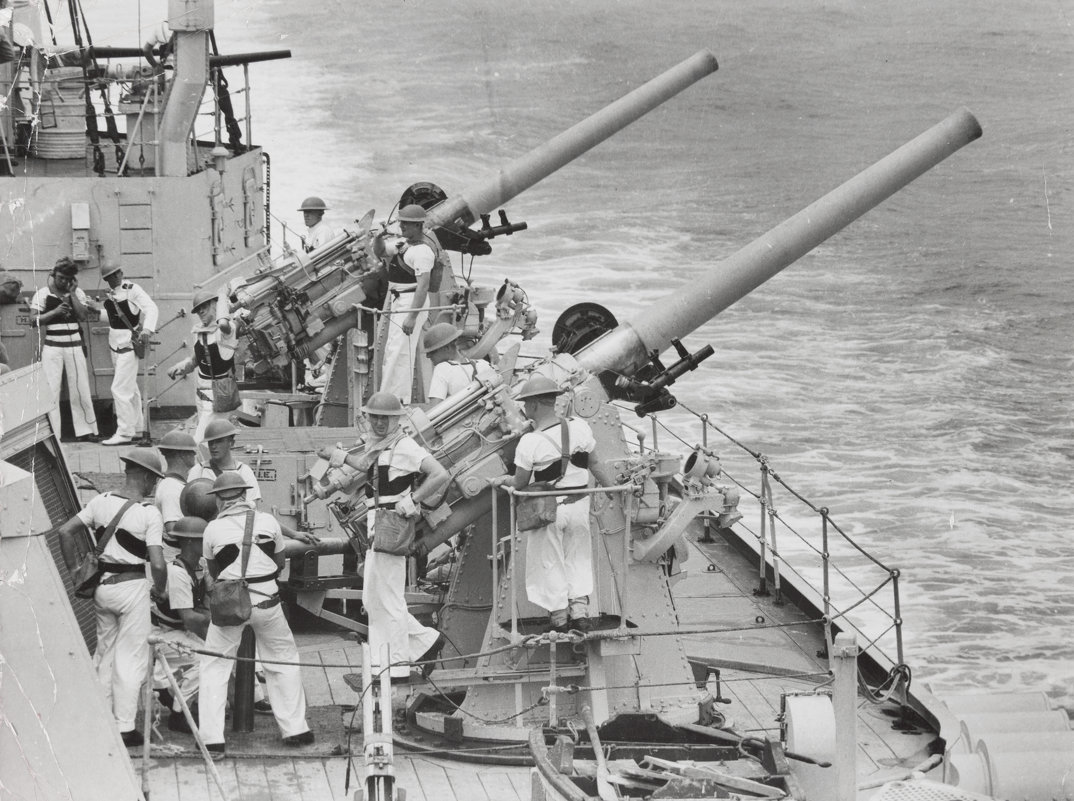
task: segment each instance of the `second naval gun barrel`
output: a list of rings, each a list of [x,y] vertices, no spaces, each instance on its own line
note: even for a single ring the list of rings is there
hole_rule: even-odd
[[[430,225],[439,226],[458,222],[469,225],[556,171],[577,157],[624,128],[702,78],[717,70],[718,66],[714,55],[708,51],[700,51],[689,58],[502,168],[494,177],[457,195],[450,197],[429,212],[428,221]]]
[[[673,341],[684,337],[934,166],[965,145],[982,136],[980,124],[968,110],[962,108],[718,264],[710,274],[647,306],[646,312],[608,332],[576,354],[578,361],[590,371],[612,370],[629,374],[648,361],[651,353],[665,351]]]

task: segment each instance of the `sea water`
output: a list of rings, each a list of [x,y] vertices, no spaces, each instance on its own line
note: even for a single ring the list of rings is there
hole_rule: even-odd
[[[1074,6],[1069,3],[905,0],[901,2],[553,0],[537,3],[237,0],[217,7],[217,39],[223,53],[289,47],[291,60],[251,65],[254,139],[272,155],[272,210],[277,222],[301,231],[300,199],[313,193],[329,201],[328,222],[341,226],[372,208],[384,219],[409,183],[428,180],[456,193],[701,48],[716,54],[721,70],[510,203],[506,211],[530,230],[493,242],[493,255],[474,262],[474,276],[487,285],[508,276],[524,287],[541,315],[537,345],[547,345],[554,320],[570,304],[594,300],[626,321],[712,269],[724,258],[963,105],[977,114],[984,135],[685,339],[691,352],[711,343],[716,355],[671,388],[684,407],[709,412],[714,423],[768,458],[774,470],[887,565],[899,568],[908,661],[917,678],[940,688],[1045,688],[1056,701],[1074,704],[1074,538],[1074,447],[1070,433],[1074,156]],[[142,8],[143,28],[156,21]]]

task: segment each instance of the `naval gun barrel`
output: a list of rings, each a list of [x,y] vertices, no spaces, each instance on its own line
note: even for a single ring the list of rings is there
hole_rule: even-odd
[[[608,332],[575,354],[580,364],[591,371],[613,370],[629,374],[648,361],[652,352],[663,352],[673,341],[684,337],[934,166],[983,134],[979,123],[969,110],[962,108],[718,264],[712,272],[648,306],[646,312]]]
[[[551,174],[718,68],[715,57],[710,51],[700,51],[689,58],[502,168],[494,177],[462,193],[449,198],[428,213],[429,225],[440,226],[458,222],[468,226]]]

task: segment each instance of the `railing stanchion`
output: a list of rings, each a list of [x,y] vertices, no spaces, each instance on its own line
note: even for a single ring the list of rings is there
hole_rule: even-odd
[[[703,413],[699,417],[701,424],[701,443],[703,448],[707,448],[708,444],[708,422],[709,418],[708,414]]]
[[[492,592],[492,621],[499,626],[499,571],[498,566],[500,550],[500,542],[498,530],[498,500],[497,485],[491,484],[490,489],[492,498],[491,519],[491,528]]]
[[[893,586],[894,623],[896,635],[897,663],[899,666],[905,664],[904,659],[901,610],[898,578],[901,572],[896,568],[890,570]]]
[[[766,561],[767,543],[767,520],[768,488],[767,475],[768,471],[767,462],[762,459],[761,464],[761,489],[759,497],[760,511],[760,527],[759,576],[759,585],[754,594],[758,596],[765,596],[769,595],[767,587]]]
[[[828,517],[829,511],[827,507],[822,507],[820,511],[822,523],[822,553],[823,609],[826,647],[828,654],[832,653],[832,644],[833,646],[830,595],[830,555],[829,546]]]
[[[774,505],[774,498],[769,480],[770,471],[765,471],[763,478],[768,499],[767,508],[769,522],[773,571],[773,585],[776,606],[782,605],[780,573],[780,557],[777,544],[776,513]]]

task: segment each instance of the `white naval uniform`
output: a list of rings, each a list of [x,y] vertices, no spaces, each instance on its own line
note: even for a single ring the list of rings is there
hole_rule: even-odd
[[[141,394],[138,384],[139,361],[132,348],[132,329],[125,327],[116,328],[110,325],[108,337],[114,373],[111,389],[117,421],[116,436],[133,438],[146,429]],[[140,312],[142,329],[151,335],[155,333],[159,314],[157,306],[141,287],[131,281],[124,281],[115,289],[109,291],[108,298],[117,305],[124,302]],[[110,321],[106,310],[102,309],[100,317],[101,321]],[[139,314],[130,316],[130,322],[137,325],[139,320]]]
[[[82,348],[81,324],[76,321],[48,323],[41,330],[41,360],[47,383],[58,399],[66,375],[73,430],[76,437],[98,433],[87,364]],[[33,295],[29,305],[32,311],[39,314],[50,310],[50,304],[59,302],[59,297],[46,286],[40,289]],[[88,300],[84,292],[77,286],[73,292],[84,305]]]
[[[585,598],[593,591],[592,546],[589,522],[590,496],[583,496],[579,500],[567,503],[560,499],[555,523],[526,532],[526,584],[527,596],[531,602],[551,612],[571,608],[572,617],[585,617]],[[533,471],[545,469],[561,459],[561,432],[559,424],[539,432],[528,432],[520,438],[515,455],[515,463],[518,468]],[[590,426],[583,420],[571,418],[568,422],[569,447],[572,454],[592,451],[596,444]],[[589,486],[590,471],[567,462],[565,473],[556,483],[556,487],[573,488]]]
[[[158,482],[154,497],[154,504],[161,513],[163,525],[173,524],[183,517],[180,502],[181,494],[187,483],[185,477],[181,477],[171,473],[166,473],[164,477]],[[166,563],[170,564],[172,560],[178,557],[179,548],[164,542],[164,555]]]
[[[374,673],[382,668],[386,645],[389,652],[390,676],[407,677],[411,669],[405,664],[419,660],[437,640],[439,632],[423,625],[409,613],[405,599],[406,571],[406,556],[378,552],[372,546],[366,551],[363,581],[363,604],[367,612],[369,627],[368,639]],[[419,473],[421,463],[432,455],[409,437],[403,437],[394,447],[379,454],[377,464],[387,466],[389,481],[407,474]],[[367,515],[368,530],[374,533],[370,540],[375,543],[376,510],[371,508]],[[405,493],[393,496],[379,495],[379,504],[391,508]]]
[[[274,544],[276,554],[284,547],[284,539],[278,522],[268,513],[255,512],[252,541],[246,575],[250,583],[252,610],[248,625],[253,629],[260,658],[287,664],[264,663],[267,693],[275,719],[283,737],[295,736],[309,730],[306,718],[306,699],[302,683],[297,646],[279,603],[264,609],[256,606],[279,594],[275,578],[258,581],[260,577],[276,575],[277,564],[258,544]],[[207,745],[223,743],[228,681],[235,663],[230,658],[202,655],[199,662],[201,677],[199,708],[199,731]],[[254,508],[244,501],[227,508],[206,526],[203,538],[203,554],[207,560],[215,557],[227,545],[235,546],[239,552],[235,559],[219,571],[218,579],[238,579],[241,575],[241,549],[247,513]],[[210,622],[205,643],[206,649],[232,657],[238,652],[244,625],[220,627]]]
[[[385,316],[387,325],[379,390],[398,396],[405,405],[411,403],[414,374],[418,358],[417,348],[428,313],[423,310],[417,315],[412,333],[408,336],[404,334],[402,326],[414,301],[414,283],[398,283],[389,281],[387,309],[393,313]],[[435,255],[431,247],[424,243],[409,245],[402,255],[402,260],[413,273],[416,279],[431,272],[435,263]]]
[[[246,492],[244,498],[250,504],[255,507],[262,497],[254,471],[247,463],[235,460],[236,467],[218,471],[209,464],[196,463],[189,471],[187,477],[187,483],[199,478],[205,478],[214,482],[223,472],[236,472],[250,487]]]
[[[134,730],[140,690],[147,673],[149,650],[148,638],[151,632],[150,607],[150,586],[144,571],[146,559],[132,553],[120,544],[118,537],[121,529],[147,546],[162,546],[162,523],[159,511],[152,505],[134,503],[117,523],[116,532],[106,545],[101,556],[101,562],[122,565],[143,565],[140,577],[116,583],[105,583],[117,575],[130,575],[105,572],[94,596],[97,640],[94,662],[108,701],[121,733]],[[94,496],[76,517],[93,532],[108,525],[128,499],[111,493]]]
[[[338,235],[337,232],[321,219],[313,226],[308,228],[304,241],[303,249],[307,253],[320,248]]]
[[[213,410],[213,400],[212,379],[202,376],[200,370],[195,368],[196,387],[195,394],[195,404],[198,415],[197,427],[193,435],[197,443],[201,444],[206,426],[215,419],[228,419],[229,413],[218,413]],[[236,326],[232,324],[230,334],[224,334],[215,324],[207,328],[198,324],[193,327],[192,335],[205,346],[217,344],[219,353],[222,359],[232,359],[238,346]]]
[[[432,376],[426,396],[428,400],[442,400],[469,386],[474,380],[489,381],[499,376],[496,370],[487,362],[483,360],[473,360],[471,361],[446,361],[438,363],[433,367]]]
[[[179,686],[180,692],[188,707],[193,703],[198,693],[200,683],[199,672],[199,655],[186,649],[205,649],[205,641],[182,626],[181,616],[177,615],[171,626],[163,624],[159,615],[155,622],[153,634],[163,643],[157,647],[165,657]],[[195,587],[190,575],[183,565],[170,561],[167,566],[168,575],[167,588],[168,604],[175,613],[185,609],[195,609]],[[156,662],[154,666],[154,688],[171,688],[160,662]],[[200,563],[194,577],[200,582],[204,574],[204,568]],[[178,699],[174,699],[172,709],[177,712],[182,709]]]

